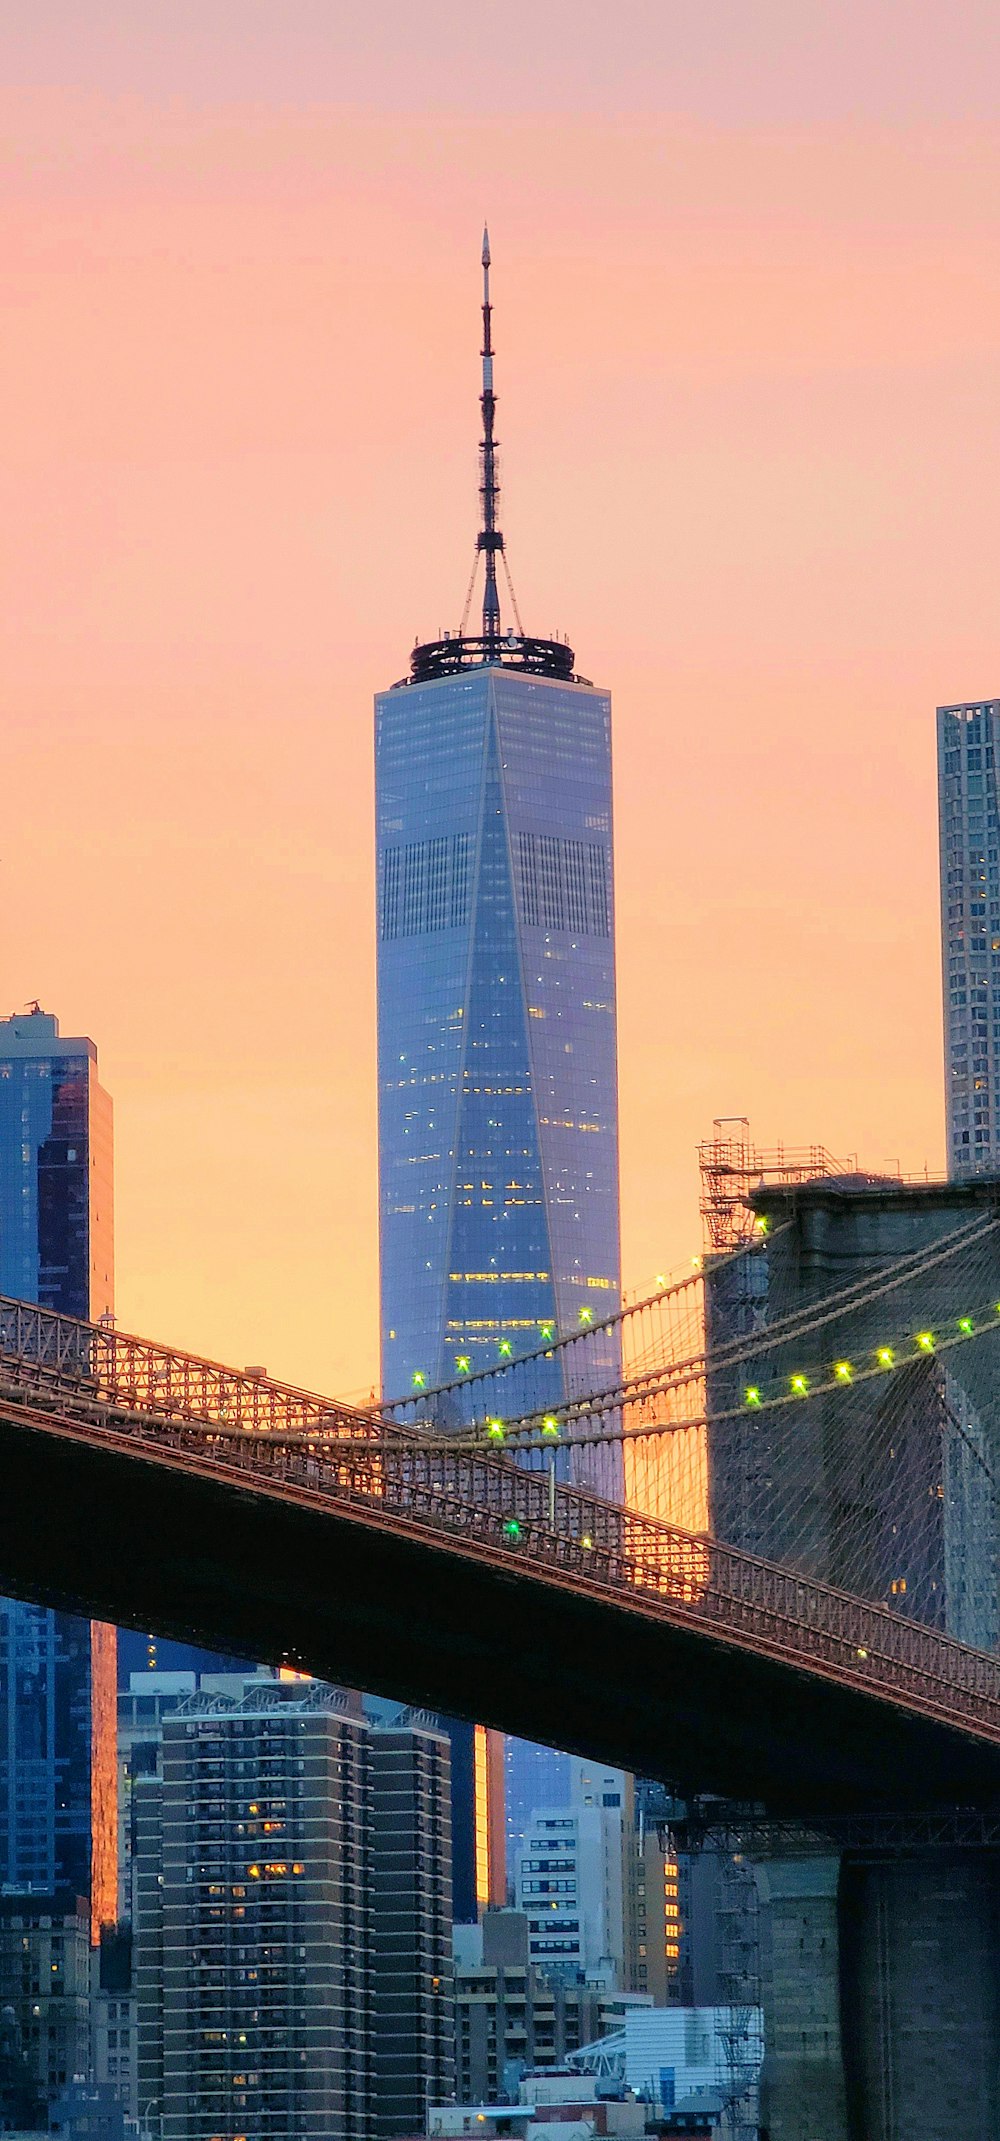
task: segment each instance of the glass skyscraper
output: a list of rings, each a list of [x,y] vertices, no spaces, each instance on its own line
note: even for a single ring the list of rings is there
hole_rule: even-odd
[[[481,634],[459,633],[415,648],[408,677],[376,698],[375,726],[377,840],[378,1034],[382,1384],[387,1400],[447,1383],[607,1318],[620,1300],[617,1072],[610,697],[577,674],[569,646],[524,635],[511,592],[512,624],[501,623],[497,568],[506,563],[498,519],[488,241],[484,240],[481,525],[476,544],[485,566]],[[593,1483],[617,1493],[621,1458],[606,1451],[589,1458]],[[551,1359],[551,1403],[571,1393],[573,1347]],[[455,1808],[456,1866],[464,1855],[461,1809]],[[616,1340],[603,1342],[609,1382],[615,1376]]]
[[[937,712],[943,984],[948,1166],[952,1178],[1000,1173],[1000,808],[998,804],[997,767],[1000,744],[1000,701],[980,701],[940,707]]]
[[[586,683],[533,675],[508,666],[499,653],[432,681],[415,681],[379,695],[376,715],[382,1360],[383,1394],[395,1397],[498,1361],[505,1343],[520,1353],[540,1344],[545,1330],[572,1331],[618,1307],[619,1271],[616,1043],[611,828],[610,698]]]
[[[116,1631],[102,1624],[12,1600],[0,1603],[0,1883],[15,1891],[68,1889],[90,1898],[93,1933],[117,1916]],[[61,1039],[56,1019],[36,1008],[24,1016],[0,1020],[0,1292],[82,1318],[99,1317],[113,1308],[112,1114],[110,1099],[98,1083],[96,1047],[89,1039]]]

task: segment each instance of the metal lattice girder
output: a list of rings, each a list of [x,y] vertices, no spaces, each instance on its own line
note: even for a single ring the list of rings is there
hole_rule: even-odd
[[[674,1847],[681,1852],[715,1851],[764,1860],[847,1852],[878,1858],[957,1850],[1000,1851],[1000,1816],[976,1809],[946,1808],[929,1812],[874,1813],[824,1817],[823,1821],[776,1820],[758,1809],[715,1802],[670,1823],[669,1832]]]

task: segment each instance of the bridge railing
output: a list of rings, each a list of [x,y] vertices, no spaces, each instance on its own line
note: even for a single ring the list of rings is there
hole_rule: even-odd
[[[257,1434],[285,1435],[318,1431],[355,1438],[385,1440],[385,1431],[374,1415],[247,1370],[241,1371],[98,1324],[90,1323],[0,1296],[0,1384],[62,1399],[76,1397],[158,1419],[231,1426]],[[406,1430],[391,1427],[388,1431],[405,1437]]]

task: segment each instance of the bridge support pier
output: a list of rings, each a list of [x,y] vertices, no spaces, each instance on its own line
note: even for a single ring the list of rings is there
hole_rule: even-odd
[[[800,1847],[786,1839],[780,1857],[759,1858],[754,1867],[761,1903],[761,1994],[764,2011],[765,2059],[761,2096],[761,2131],[769,2141],[959,2141],[1000,2134],[1000,1849],[938,1847],[906,1850],[905,1844],[823,1853],[804,1833]]]
[[[764,2011],[765,2059],[761,2091],[761,2127],[771,2141],[854,2141],[849,2129],[841,2028],[839,1897],[840,1860],[836,1854],[821,1856],[807,1850],[802,1857],[785,1856],[755,1865],[761,1908],[761,1994]]]

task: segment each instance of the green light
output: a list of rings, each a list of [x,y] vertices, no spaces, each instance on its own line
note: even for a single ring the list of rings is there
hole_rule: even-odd
[[[469,1356],[463,1355],[456,1358],[456,1371],[461,1374],[470,1372],[471,1360]]]
[[[426,1377],[423,1371],[414,1371],[412,1378],[412,1384],[415,1389],[423,1389],[426,1385]]]
[[[759,1389],[755,1386],[750,1386],[745,1391],[745,1401],[748,1406],[754,1407],[759,1406],[762,1402]]]
[[[513,1350],[512,1342],[508,1339],[501,1339],[498,1346],[498,1350],[501,1357],[511,1357]]]
[[[758,1216],[755,1222],[756,1228],[760,1233],[764,1234],[768,1233],[770,1221],[764,1216]]]
[[[932,1352],[934,1349],[934,1334],[928,1330],[917,1334],[917,1344],[920,1349],[926,1352]]]
[[[495,1439],[503,1439],[505,1431],[503,1422],[499,1419],[492,1419],[487,1422],[487,1430],[489,1435]]]
[[[850,1363],[846,1361],[838,1361],[835,1365],[835,1374],[837,1379],[843,1382],[849,1382],[852,1378],[852,1367]]]
[[[967,1316],[959,1320],[958,1328],[965,1334],[971,1334],[973,1330],[973,1320]]]
[[[592,1550],[593,1546],[593,1541],[591,1535],[585,1534],[581,1538],[580,1545],[585,1550]]]
[[[554,1416],[546,1416],[542,1422],[543,1433],[550,1435],[558,1435],[559,1431],[559,1424],[557,1420]]]
[[[579,1319],[582,1324],[591,1324],[593,1317],[593,1309],[587,1306],[582,1306],[579,1311]]]
[[[503,1528],[505,1536],[514,1541],[518,1540],[521,1536],[521,1527],[519,1522],[513,1518],[506,1521]]]
[[[894,1363],[894,1350],[890,1347],[886,1346],[879,1349],[877,1356],[879,1363],[885,1367],[891,1367]]]
[[[799,1395],[803,1395],[807,1394],[808,1388],[808,1378],[803,1374],[799,1373],[794,1375],[790,1378],[791,1388],[794,1394]]]
[[[554,1335],[554,1327],[552,1323],[543,1323],[540,1327],[540,1332],[543,1342],[552,1342]]]

